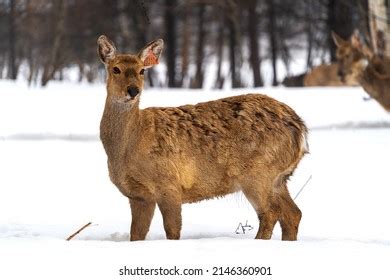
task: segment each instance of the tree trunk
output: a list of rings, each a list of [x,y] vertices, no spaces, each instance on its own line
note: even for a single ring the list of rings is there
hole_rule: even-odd
[[[29,67],[29,72],[27,82],[28,80],[28,86],[31,86],[35,72],[37,71],[36,66],[36,64],[32,53],[31,46],[28,50],[28,55],[27,59]]]
[[[193,81],[191,85],[192,88],[202,88],[203,86],[204,73],[203,72],[204,51],[205,31],[204,24],[204,20],[205,6],[201,3],[198,8],[198,38],[196,49],[196,73]]]
[[[280,44],[279,50],[280,56],[284,64],[286,69],[287,75],[288,77],[290,74],[290,64],[291,58],[289,46],[287,45],[286,40],[283,39],[285,38],[281,38],[280,40],[279,38]]]
[[[5,60],[4,62],[4,56],[2,55],[0,55],[0,79],[3,79],[3,74]]]
[[[9,79],[16,80],[17,76],[16,55],[16,40],[15,31],[16,33],[15,26],[15,19],[17,18],[15,12],[15,0],[10,0],[9,3],[9,15],[8,19],[9,27],[9,32],[8,36],[9,38],[9,42],[8,40],[9,46],[8,71],[8,75],[7,75]]]
[[[237,88],[241,86],[240,69],[241,65],[240,64],[239,33],[239,27],[238,7],[237,3],[232,1],[228,9],[227,24],[229,32],[229,47],[230,67],[232,86],[232,88]]]
[[[229,33],[229,50],[230,64],[231,80],[232,84],[232,88],[235,88],[237,85],[237,79],[236,75],[237,73],[236,69],[235,44],[236,46],[235,39],[235,29],[234,24],[232,20],[230,20],[228,21]]]
[[[135,46],[136,50],[140,50],[141,49],[146,45],[147,41],[147,27],[148,25],[147,18],[145,18],[143,9],[147,9],[146,8],[143,4],[141,5],[139,0],[133,0],[128,2],[128,6],[127,9],[129,13],[129,17],[133,24],[132,24],[130,32],[135,34]]]
[[[359,21],[356,28],[361,32],[361,35],[363,35],[366,42],[370,42],[371,44],[370,33],[370,20],[369,7],[369,3],[368,5],[369,0],[358,0],[357,3],[357,13]]]
[[[139,0],[133,0],[128,2],[127,10],[130,19],[132,20],[133,24],[130,31],[133,31],[135,34],[136,40],[135,46],[136,50],[142,49],[148,42],[147,35],[150,24],[148,14],[148,8],[143,1]],[[147,81],[150,87],[156,86],[154,81],[155,77],[155,73],[152,67],[147,72],[148,77]]]
[[[273,79],[272,83],[273,87],[278,85],[277,72],[277,49],[278,49],[276,37],[276,18],[274,0],[267,0],[268,12],[269,22],[268,24],[269,28],[268,30],[269,38],[271,53],[272,64],[273,74]]]
[[[187,1],[184,5],[183,19],[182,38],[183,38],[181,52],[181,73],[180,86],[183,87],[188,75],[189,60],[190,40],[191,31],[190,28],[190,5]]]
[[[85,67],[84,63],[83,63],[79,60],[78,59],[77,64],[79,69],[79,73],[78,82],[81,83],[85,75]]]
[[[259,47],[258,38],[259,40],[258,31],[258,19],[259,17],[256,12],[257,0],[248,0],[248,29],[249,36],[250,56],[250,61],[253,73],[254,87],[263,87],[263,81],[261,75],[261,63],[259,55]]]
[[[374,52],[381,56],[385,55],[390,57],[390,34],[389,21],[387,17],[386,7],[385,0],[369,0],[369,18],[371,38],[372,45]]]
[[[224,80],[221,73],[222,69],[223,52],[224,40],[224,30],[225,32],[224,25],[224,20],[221,20],[219,23],[217,39],[216,45],[217,51],[217,68],[216,79],[215,83],[214,88],[221,89],[223,88]]]
[[[65,0],[56,0],[54,4],[54,17],[57,21],[54,37],[53,44],[49,58],[46,63],[44,67],[44,71],[42,75],[41,84],[42,86],[46,86],[48,82],[54,78],[54,75],[60,66],[62,57],[61,48],[63,46],[65,33],[66,2]]]
[[[175,10],[177,5],[176,0],[165,0],[165,19],[166,45],[167,60],[168,82],[168,87],[177,87],[176,80],[176,50],[177,46],[176,45],[176,20],[175,22],[176,17]]]
[[[308,0],[307,2],[305,14],[305,20],[307,40],[307,51],[306,68],[311,70],[312,66],[312,54],[313,40],[313,36],[312,23],[313,25],[312,15],[313,5],[312,0]]]

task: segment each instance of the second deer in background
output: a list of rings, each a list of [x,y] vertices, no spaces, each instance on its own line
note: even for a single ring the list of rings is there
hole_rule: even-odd
[[[339,68],[337,63],[333,63],[331,64],[323,64],[313,68],[312,70],[305,75],[303,83],[305,87],[320,86],[331,86],[335,87],[342,86],[357,86],[358,84],[356,77],[350,76],[346,79],[343,80],[338,74],[338,70]]]
[[[357,34],[351,36],[350,40],[345,40],[340,37],[336,33],[332,33],[334,41],[337,46],[337,58],[339,62],[339,74],[342,79],[348,79],[352,76],[357,78],[357,80],[364,90],[382,106],[386,111],[390,111],[390,58],[386,56],[380,56],[376,54],[367,46],[363,44]]]

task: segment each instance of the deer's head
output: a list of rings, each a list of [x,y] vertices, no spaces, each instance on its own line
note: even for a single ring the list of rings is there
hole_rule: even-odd
[[[159,63],[159,59],[163,48],[164,43],[162,39],[160,39],[153,41],[148,44],[136,54],[118,54],[115,46],[112,41],[103,35],[98,38],[98,55],[106,68],[107,76],[107,87],[108,97],[111,101],[123,103],[128,103],[131,105],[138,101],[144,86],[144,73],[147,68]]]
[[[332,36],[337,48],[336,56],[338,61],[339,66],[338,70],[338,74],[343,82],[349,81],[356,82],[365,69],[367,65],[373,54],[368,47],[362,44],[360,38],[356,33],[351,36],[349,40],[345,40],[338,35],[332,31]]]

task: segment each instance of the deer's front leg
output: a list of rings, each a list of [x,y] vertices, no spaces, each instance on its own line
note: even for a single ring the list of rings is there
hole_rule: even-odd
[[[130,241],[143,240],[145,239],[147,233],[148,233],[153,216],[156,204],[156,201],[149,201],[138,198],[129,198],[131,210],[132,218],[131,226]]]
[[[180,199],[175,199],[174,196],[165,196],[162,200],[158,201],[158,205],[162,215],[163,219],[164,227],[166,234],[167,239],[173,239],[177,240],[180,239],[180,233],[182,224],[181,211],[181,203]]]

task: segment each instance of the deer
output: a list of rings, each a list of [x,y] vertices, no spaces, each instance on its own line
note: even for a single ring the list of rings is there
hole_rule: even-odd
[[[270,97],[260,94],[250,94],[235,96],[207,102],[176,107],[155,107],[139,108],[141,95],[143,91],[145,70],[159,63],[164,44],[161,38],[149,43],[136,54],[120,54],[111,40],[103,34],[98,39],[98,55],[105,66],[107,77],[106,84],[107,94],[100,126],[100,137],[107,156],[109,177],[112,182],[129,201],[131,212],[130,241],[145,240],[157,205],[161,211],[166,238],[175,240],[180,239],[182,224],[182,204],[220,197],[240,191],[244,194],[257,213],[260,225],[255,239],[270,239],[275,225],[279,221],[282,231],[282,240],[297,240],[298,229],[302,213],[291,197],[287,188],[287,181],[308,149],[307,140],[308,131],[302,119],[288,106]]]
[[[390,57],[375,54],[367,45],[363,44],[358,34],[354,33],[349,40],[345,40],[335,33],[332,32],[333,39],[337,47],[336,56],[339,63],[339,67],[338,74],[342,80],[349,79],[356,79],[357,81],[370,96],[374,99],[388,112],[390,112]]]
[[[343,80],[339,77],[338,72],[339,67],[337,63],[332,63],[330,64],[322,64],[314,68],[304,76],[304,80],[303,82],[305,87],[322,86],[331,86],[335,87],[346,86],[356,86],[358,85],[357,81],[353,77],[349,77]]]
[[[291,76],[286,76],[282,82],[282,84],[286,87],[303,87],[303,81],[306,74],[307,73],[302,73],[297,75]]]

